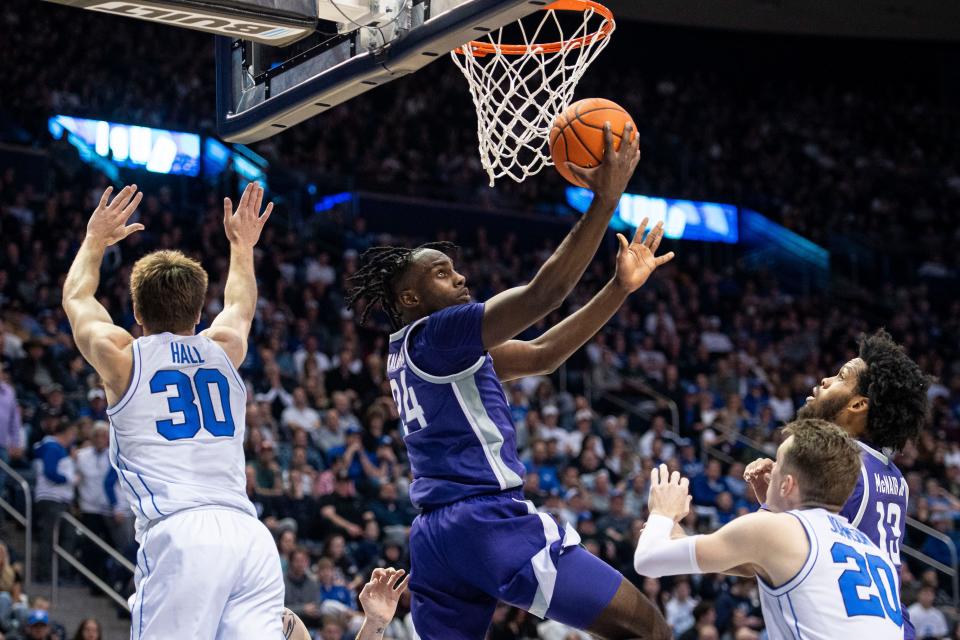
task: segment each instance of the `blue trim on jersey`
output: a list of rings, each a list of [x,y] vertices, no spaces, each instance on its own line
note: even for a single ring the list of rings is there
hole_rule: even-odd
[[[792,599],[790,597],[787,593],[787,599],[791,609],[792,614],[794,618],[794,622],[797,633],[798,640],[802,640],[802,636],[799,628],[798,619],[794,607],[792,603]]]
[[[134,628],[133,619],[136,617],[135,613],[137,609],[137,603],[140,602],[141,620],[140,626],[137,632],[138,638],[142,633],[142,590],[141,588],[137,588],[134,595],[134,599],[130,611],[132,620],[131,621],[131,640],[133,639],[135,630]],[[136,559],[136,568],[141,574],[140,587],[142,587],[145,579],[146,573],[140,562],[140,554],[142,550],[142,546],[137,550]]]
[[[145,510],[143,510],[141,497],[124,473],[117,474],[125,481],[137,498],[140,513],[145,519],[146,517]],[[114,436],[114,443],[116,447],[115,459],[117,468],[122,470],[123,466],[120,458],[120,452],[118,440]],[[112,419],[110,419],[111,428],[115,428],[112,423]]]
[[[803,564],[796,574],[790,579],[778,587],[774,587],[768,583],[759,575],[757,576],[759,584],[769,592],[773,596],[778,598],[791,592],[801,585],[806,578],[816,565],[819,554],[819,546],[818,541],[815,537],[811,535],[811,531],[808,527],[806,522],[799,514],[792,512],[786,512],[798,519],[803,529],[808,541],[808,549],[807,556]],[[811,553],[815,553],[813,562],[809,562]],[[807,573],[803,573],[805,568]],[[803,577],[799,577],[802,572]]]
[[[167,515],[158,508],[155,499],[155,495],[146,483],[140,473],[132,472],[137,476],[144,488],[149,493],[153,507],[160,516]],[[119,443],[115,438],[117,452],[116,454],[117,466],[130,473],[128,465],[120,459],[121,453]],[[140,494],[136,491],[131,482],[124,477],[131,489],[137,497],[141,512],[145,518],[147,517],[143,508]]]
[[[780,608],[781,614],[781,618],[786,624],[786,618],[782,603],[782,597],[776,597],[777,602]],[[789,629],[789,625],[786,626],[790,632],[792,638],[794,637],[792,629]]]
[[[167,515],[158,509],[155,499],[155,495],[146,483],[140,473],[136,473],[137,476],[145,489],[149,492],[154,509],[162,516]]]
[[[142,369],[142,358],[138,341],[134,341],[133,348],[135,375],[131,375],[131,383],[127,391],[114,408],[107,408],[106,413],[109,416],[113,416],[126,406],[134,396],[134,393],[139,385]]]
[[[140,628],[139,633],[142,637],[143,619],[143,611],[145,599],[144,595],[145,591],[145,583],[150,574],[149,560],[145,548],[146,544],[147,532],[145,532],[144,537],[143,544],[141,548],[142,553],[143,551],[144,563],[147,569],[146,575],[141,582],[142,587],[140,601]]]

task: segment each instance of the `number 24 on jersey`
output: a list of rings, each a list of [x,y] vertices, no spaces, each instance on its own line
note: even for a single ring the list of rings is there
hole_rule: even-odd
[[[419,403],[414,389],[407,385],[406,371],[400,371],[400,385],[394,379],[390,380],[391,391],[403,424],[406,435],[427,427],[427,423],[423,409]]]

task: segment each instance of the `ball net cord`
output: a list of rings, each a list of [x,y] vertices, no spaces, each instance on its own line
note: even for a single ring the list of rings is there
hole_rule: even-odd
[[[517,23],[523,44],[519,46],[504,44],[504,28],[490,32],[482,40],[469,43],[450,53],[467,80],[477,115],[479,149],[482,165],[489,177],[489,185],[493,187],[497,178],[508,177],[519,182],[552,164],[548,146],[550,130],[555,119],[571,103],[576,86],[586,69],[606,46],[614,22],[588,6],[582,13],[582,19],[572,32],[565,33],[557,11],[547,7],[539,23],[532,31],[521,21]],[[548,39],[563,42],[557,51],[545,50],[541,43]]]

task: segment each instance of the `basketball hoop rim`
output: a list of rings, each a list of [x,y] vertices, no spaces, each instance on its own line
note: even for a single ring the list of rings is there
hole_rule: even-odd
[[[513,45],[509,44],[499,45],[491,42],[473,41],[468,42],[469,48],[465,50],[466,45],[453,50],[458,54],[479,57],[495,54],[518,56],[525,55],[529,53],[540,54],[546,54],[555,53],[566,50],[578,49],[608,37],[615,27],[615,22],[613,14],[610,9],[594,0],[558,0],[541,8],[542,11],[560,10],[586,12],[591,10],[603,17],[604,21],[598,30],[592,33],[575,39],[539,44]]]

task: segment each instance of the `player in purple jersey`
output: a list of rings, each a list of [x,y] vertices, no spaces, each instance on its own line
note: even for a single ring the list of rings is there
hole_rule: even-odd
[[[572,169],[596,194],[592,206],[528,284],[509,289],[482,303],[472,303],[465,278],[456,271],[443,243],[415,248],[379,247],[365,252],[350,301],[366,300],[361,320],[374,305],[386,311],[397,331],[391,336],[387,368],[394,399],[399,410],[413,475],[410,497],[422,510],[410,531],[412,612],[415,627],[422,640],[480,640],[485,636],[498,600],[607,638],[670,638],[670,629],[655,606],[621,574],[579,546],[579,536],[568,524],[564,529],[522,497],[524,468],[517,454],[514,426],[501,382],[552,371],[600,329],[636,288],[673,255],[654,256],[664,231],[659,223],[642,242],[645,220],[632,244],[620,235],[616,276],[583,308],[530,343],[512,339],[559,306],[576,284],[594,255],[638,158],[637,142],[615,149],[607,126],[604,161],[596,170]]]
[[[823,379],[797,413],[797,418],[821,418],[838,424],[857,440],[861,448],[861,475],[853,492],[840,513],[884,551],[899,571],[901,563],[900,544],[905,532],[908,495],[907,482],[886,452],[899,451],[918,436],[926,420],[929,379],[885,330],[879,330],[874,335],[861,337],[858,356],[843,365],[835,376]],[[759,496],[765,496],[772,460],[762,459],[751,463],[743,474]],[[905,640],[913,640],[915,633],[903,607]]]

